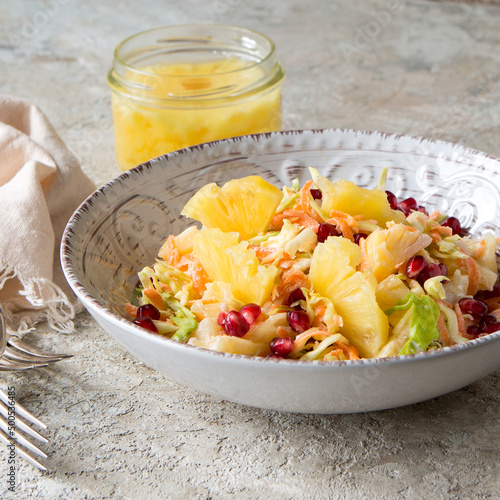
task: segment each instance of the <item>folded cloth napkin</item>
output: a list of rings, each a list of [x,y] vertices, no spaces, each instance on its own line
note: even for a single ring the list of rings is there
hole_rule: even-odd
[[[52,329],[70,333],[73,329],[73,318],[78,309],[77,301],[66,282],[60,265],[59,248],[63,230],[69,218],[82,200],[93,191],[94,186],[82,171],[77,160],[65,145],[40,109],[31,103],[14,97],[0,95],[0,305],[9,333],[20,335],[32,329],[38,321],[46,319]]]

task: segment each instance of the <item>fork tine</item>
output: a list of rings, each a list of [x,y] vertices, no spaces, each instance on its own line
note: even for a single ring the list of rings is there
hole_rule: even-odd
[[[48,440],[42,436],[36,431],[23,422],[16,412],[15,415],[15,424],[20,430],[44,443],[48,443]],[[9,419],[9,407],[2,401],[0,401],[0,414],[4,416],[5,418]]]
[[[41,463],[34,458],[19,447],[17,443],[11,441],[4,431],[0,428],[0,439],[4,444],[9,445],[14,444],[17,454],[33,465],[37,467],[43,471],[47,470]]]
[[[41,363],[47,363],[59,361],[63,358],[57,357],[37,357],[33,355],[29,355],[11,348],[7,346],[4,352],[4,357],[10,360],[17,361],[23,361]]]
[[[16,431],[11,427],[9,425],[6,419],[0,414],[0,427],[5,433],[10,435],[11,438],[15,440],[21,445],[38,455],[44,458],[47,458],[47,455]]]
[[[3,356],[0,360],[0,367],[1,371],[11,371],[24,370],[34,368],[44,367],[48,366],[48,362],[34,362],[16,361],[10,360]]]
[[[15,348],[24,353],[33,355],[42,358],[54,358],[56,357],[60,359],[63,358],[68,358],[73,356],[73,354],[50,354],[42,351],[20,340],[10,338],[6,341],[8,345]]]
[[[22,406],[18,403],[14,401],[15,407],[15,412],[22,417],[27,420],[41,428],[46,430],[47,426],[45,424],[35,417],[30,413]],[[0,400],[4,402],[6,405],[10,404],[11,400],[5,392],[0,389]]]

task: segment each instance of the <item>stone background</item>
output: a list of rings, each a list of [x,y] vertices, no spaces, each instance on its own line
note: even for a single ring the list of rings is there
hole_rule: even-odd
[[[500,498],[499,372],[452,394],[405,408],[355,415],[294,415],[249,408],[217,400],[171,383],[139,362],[114,343],[85,312],[77,317],[77,333],[66,336],[51,332],[42,324],[29,338],[44,349],[74,353],[75,357],[50,368],[2,376],[2,387],[15,386],[18,401],[47,423],[47,472],[42,472],[19,460],[16,476],[16,495],[7,491],[7,460],[0,460],[0,498],[81,499],[163,499],[256,498],[273,499]],[[500,2],[367,1],[233,0],[153,0],[112,2],[108,0],[2,0],[0,7],[0,92],[26,98],[41,107],[94,182],[99,185],[120,173],[114,160],[109,94],[105,78],[115,45],[131,34],[160,25],[207,21],[239,25],[262,31],[273,39],[288,75],[284,87],[284,129],[335,127],[398,132],[448,140],[500,156],[500,53]]]

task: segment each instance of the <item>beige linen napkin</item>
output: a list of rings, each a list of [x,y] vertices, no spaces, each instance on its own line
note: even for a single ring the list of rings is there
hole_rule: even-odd
[[[13,97],[0,95],[0,303],[9,333],[20,334],[27,332],[39,321],[45,319],[53,329],[64,332],[71,332],[77,302],[65,279],[60,266],[59,249],[62,233],[70,216],[84,198],[93,191],[94,186],[81,170],[77,159],[71,154],[40,109],[27,101]]]

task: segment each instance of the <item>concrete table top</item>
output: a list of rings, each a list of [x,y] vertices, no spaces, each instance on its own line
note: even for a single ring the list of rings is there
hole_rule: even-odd
[[[8,491],[8,465],[4,445],[0,457],[0,497],[31,499],[207,499],[211,498],[264,499],[500,498],[500,372],[440,398],[403,408],[355,415],[299,415],[260,410],[220,401],[169,382],[124,351],[84,312],[76,320],[77,333],[66,335],[52,332],[43,324],[27,338],[45,350],[73,352],[74,358],[40,370],[2,375],[2,388],[15,387],[17,400],[46,423],[46,473],[19,459],[16,464],[15,493]],[[114,158],[109,94],[105,78],[115,45],[129,35],[155,26],[203,21],[240,25],[264,32],[275,41],[279,57],[288,71],[284,91],[284,129],[335,127],[399,132],[448,140],[500,156],[500,6],[499,2],[371,1],[229,0],[135,1],[83,0],[3,0],[0,6],[0,92],[29,99],[40,106],[70,149],[77,155],[85,172],[99,185],[119,174]]]

